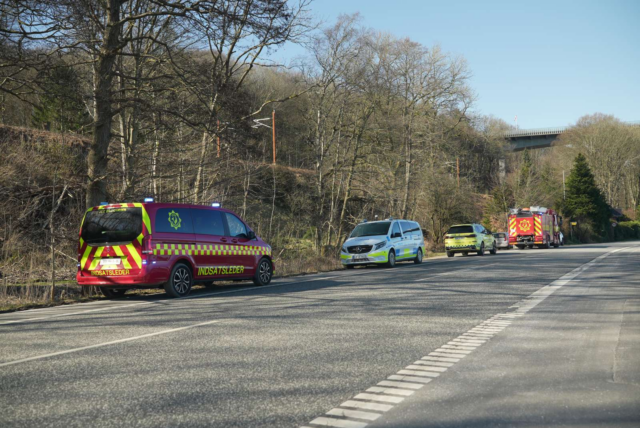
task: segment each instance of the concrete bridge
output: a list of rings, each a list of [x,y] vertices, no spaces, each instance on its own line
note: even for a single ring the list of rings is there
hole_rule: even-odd
[[[505,133],[505,137],[510,143],[510,147],[512,151],[521,151],[527,149],[539,149],[549,147],[558,139],[559,135],[567,131],[572,127],[565,126],[567,127],[561,127],[543,128],[523,130],[512,130]],[[640,121],[633,122],[622,122],[631,126],[640,126]]]

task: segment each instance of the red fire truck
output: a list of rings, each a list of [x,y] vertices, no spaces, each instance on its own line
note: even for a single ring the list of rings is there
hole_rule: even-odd
[[[560,233],[560,227],[562,223],[562,219],[554,210],[538,206],[532,206],[528,208],[519,208],[511,209],[508,216],[509,230],[509,244],[521,249],[528,247],[533,248],[535,244],[539,248],[559,247],[561,242]]]

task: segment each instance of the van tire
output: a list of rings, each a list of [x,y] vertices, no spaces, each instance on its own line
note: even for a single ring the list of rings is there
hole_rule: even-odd
[[[446,253],[447,257],[454,257],[454,255],[455,253],[451,251],[447,251]]]
[[[348,269],[354,269],[355,266],[353,265],[345,265],[345,268]]]
[[[258,286],[264,286],[268,285],[271,281],[273,274],[272,265],[270,261],[266,258],[262,258],[257,265],[255,273],[253,279],[253,283]]]
[[[119,298],[124,297],[125,294],[127,290],[125,289],[116,289],[105,287],[100,287],[100,290],[104,297],[111,299],[114,298]]]
[[[421,264],[423,260],[423,254],[421,249],[419,247],[415,260],[414,258],[414,263],[417,264]]]
[[[495,243],[494,241],[493,247],[490,251],[491,256],[492,255],[496,255],[497,253],[497,248]]]
[[[395,267],[396,263],[395,249],[391,249],[389,252],[388,257],[388,261],[385,266],[389,268],[391,268]]]
[[[177,263],[172,269],[170,278],[164,286],[166,292],[170,297],[177,298],[186,297],[190,292],[193,285],[193,277],[190,267],[183,263]]]

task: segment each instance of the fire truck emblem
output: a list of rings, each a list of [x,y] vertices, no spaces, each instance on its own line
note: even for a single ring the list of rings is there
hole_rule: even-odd
[[[522,220],[519,224],[520,229],[524,231],[528,231],[531,227],[530,223],[526,220]]]
[[[169,214],[168,220],[171,226],[172,227],[177,230],[181,227],[181,220],[179,216],[179,214],[172,210]]]

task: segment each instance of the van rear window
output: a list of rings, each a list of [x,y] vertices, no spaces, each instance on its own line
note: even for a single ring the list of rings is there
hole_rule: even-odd
[[[473,228],[472,226],[452,226],[447,233],[450,234],[459,234],[474,233]]]
[[[90,211],[86,214],[81,233],[83,240],[89,244],[97,244],[123,242],[131,242],[137,238],[142,232],[142,215],[141,208],[115,208]]]

